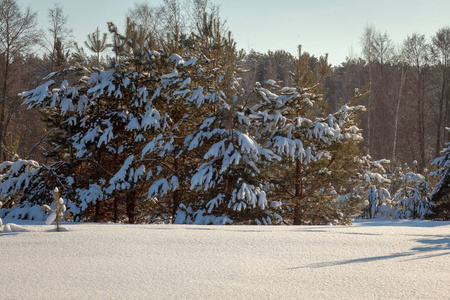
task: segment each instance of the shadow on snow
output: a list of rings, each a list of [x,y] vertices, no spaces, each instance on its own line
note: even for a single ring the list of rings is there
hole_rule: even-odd
[[[447,255],[450,255],[450,237],[441,237],[443,238],[429,239],[420,239],[415,241],[421,244],[420,245],[411,249],[411,251],[402,253],[396,253],[389,255],[363,258],[347,260],[337,261],[324,262],[311,264],[305,266],[289,268],[287,269],[291,270],[313,268],[321,268],[345,265],[349,264],[360,263],[366,263],[376,261],[385,260],[404,257],[405,258],[410,258],[404,261],[424,259]]]

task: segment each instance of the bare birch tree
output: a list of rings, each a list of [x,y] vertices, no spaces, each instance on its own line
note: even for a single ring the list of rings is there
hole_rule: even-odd
[[[36,28],[37,24],[37,20],[36,13],[32,11],[30,7],[23,10],[20,8],[16,0],[0,0],[0,101],[0,142],[3,142],[8,131],[8,127],[14,112],[18,106],[19,97],[16,96],[20,91],[14,89],[14,83],[16,74],[21,67],[20,58],[28,54],[39,41],[41,36]],[[5,153],[3,149],[0,150],[0,158],[5,160]]]
[[[64,63],[68,60],[69,56],[70,49],[73,43],[72,39],[73,37],[73,30],[67,27],[68,17],[69,16],[65,15],[64,16],[63,7],[58,4],[55,4],[54,7],[48,10],[48,15],[50,26],[48,30],[51,36],[51,40],[47,40],[47,44],[50,44],[49,50],[53,65],[61,69]]]
[[[373,25],[368,25],[364,30],[363,34],[361,38],[362,50],[363,56],[366,61],[368,65],[369,71],[369,93],[367,107],[367,131],[366,129],[367,136],[366,140],[367,146],[367,154],[370,155],[371,151],[372,140],[371,123],[371,119],[372,111],[371,113],[372,105],[372,62],[374,59],[375,54],[374,45],[375,34],[375,29]]]
[[[444,132],[444,126],[450,126],[450,112],[449,108],[450,96],[450,85],[449,87],[450,79],[450,27],[445,27],[438,30],[432,40],[433,47],[432,48],[432,53],[438,64],[440,72],[441,85],[441,89],[439,97],[438,124],[437,122],[435,156],[438,157],[444,141],[450,141],[450,136],[448,131]]]
[[[425,102],[426,102],[426,83],[429,64],[429,44],[426,42],[425,35],[415,33],[410,36],[408,36],[404,43],[406,58],[414,73],[413,79],[413,95],[416,101],[416,114],[419,154],[418,168],[421,173],[427,164],[426,147],[426,138],[425,134],[426,124],[426,114],[427,114]]]
[[[399,127],[400,111],[401,105],[401,101],[406,80],[407,70],[405,59],[405,53],[400,49],[397,57],[400,70],[400,79],[396,102],[396,106],[394,126],[394,136],[392,154],[392,161],[395,161],[397,157],[397,147]]]

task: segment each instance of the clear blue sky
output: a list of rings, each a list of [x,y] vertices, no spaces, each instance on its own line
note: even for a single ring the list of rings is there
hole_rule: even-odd
[[[329,53],[329,62],[336,65],[344,61],[352,47],[356,55],[360,53],[360,37],[366,25],[373,24],[377,30],[388,33],[395,44],[400,44],[410,34],[414,32],[424,34],[429,38],[440,28],[450,25],[450,0],[442,0],[316,0],[212,0],[210,2],[221,5],[221,16],[225,19],[237,42],[239,47],[247,51],[252,48],[260,52],[271,50],[283,49],[295,54],[298,44],[303,44],[303,50],[318,56]],[[37,13],[41,28],[48,29],[48,9],[54,6],[55,2],[60,3],[69,19],[68,27],[73,29],[76,40],[81,42],[98,27],[102,32],[107,32],[107,22],[112,21],[119,25],[123,24],[126,13],[133,3],[147,1],[105,0],[17,0],[24,7],[30,5]],[[148,0],[149,5],[156,5],[162,2],[158,0]]]

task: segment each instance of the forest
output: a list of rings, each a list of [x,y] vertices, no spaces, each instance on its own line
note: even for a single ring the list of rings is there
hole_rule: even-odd
[[[304,51],[308,45],[299,45],[297,54],[278,49],[264,53],[239,50],[218,6],[207,0],[164,0],[160,5],[134,4],[124,15],[127,21],[124,29],[108,22],[109,33],[93,28],[82,46],[75,43],[63,7],[57,4],[48,10],[48,30],[38,30],[36,12],[19,6],[16,0],[0,0],[0,217],[14,216],[20,219],[45,218],[44,205],[51,206],[56,187],[64,201],[64,219],[75,221],[100,222],[204,224],[349,224],[356,218],[384,218],[449,220],[450,198],[450,27],[436,28],[436,35],[428,37],[415,33],[405,37],[403,44],[395,45],[387,34],[370,25],[361,29],[361,57],[349,57],[338,66],[329,65],[327,53],[316,55]]]

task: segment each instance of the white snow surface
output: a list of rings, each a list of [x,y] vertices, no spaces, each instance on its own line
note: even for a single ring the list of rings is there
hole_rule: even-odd
[[[0,234],[0,299],[268,299],[448,299],[450,292],[450,222],[396,220],[357,221],[351,226],[235,226],[155,225],[98,224],[86,223],[64,223],[65,232],[54,232],[54,226],[47,226],[42,222],[13,220],[30,232]]]

